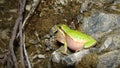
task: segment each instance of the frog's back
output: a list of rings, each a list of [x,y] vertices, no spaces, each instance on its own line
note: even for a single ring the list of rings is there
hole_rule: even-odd
[[[89,40],[92,40],[92,37],[85,34],[81,32],[74,30],[70,30],[72,31],[68,32],[68,35],[75,38],[72,39],[81,40],[87,40],[85,41]]]
[[[72,38],[72,39],[77,40],[86,40],[86,41],[90,40],[94,40],[92,37],[85,34],[81,32],[74,30],[71,29],[65,25],[62,26],[65,28],[63,28],[66,34]]]

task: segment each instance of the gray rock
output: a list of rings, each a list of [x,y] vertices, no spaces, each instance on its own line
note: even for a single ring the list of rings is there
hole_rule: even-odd
[[[51,35],[49,36],[54,36],[57,31],[56,26],[57,25],[53,26],[50,30],[49,34]]]
[[[109,48],[111,50],[119,49],[120,47],[120,37],[119,33],[120,35],[120,30],[118,29],[116,30],[109,35],[108,36],[104,36],[106,37],[104,43],[103,41],[103,45],[100,47],[99,52],[100,52],[105,49]]]
[[[80,12],[83,13],[83,12],[88,10],[88,9],[92,7],[89,5],[91,2],[90,0],[84,0],[86,1],[82,2]]]
[[[51,57],[52,62],[59,63],[60,63],[60,61],[61,57],[62,57],[60,52],[58,52],[54,51],[52,54],[52,59]]]
[[[102,46],[100,47],[99,52],[103,51],[105,49],[109,49],[110,52],[106,52],[106,53],[99,56],[98,65],[97,63],[97,68],[115,68],[119,67],[120,63],[120,52],[119,54],[120,50],[120,34],[119,36],[120,32],[120,29],[119,28],[117,29],[110,34],[106,36],[105,37],[105,41],[104,41]]]
[[[83,19],[83,24],[81,28],[84,29],[82,30],[96,38],[97,39],[101,37],[106,33],[110,32],[114,29],[120,27],[120,15],[114,14],[108,14],[99,12],[95,12],[91,15],[93,16],[88,17]]]
[[[85,55],[90,54],[90,53],[89,49],[84,49],[76,53],[74,53],[72,54],[61,58],[62,63],[67,65],[68,66],[69,66],[81,61],[81,60]]]
[[[81,61],[82,57],[86,56],[85,55],[90,53],[89,49],[84,49],[80,51],[72,54],[67,55],[63,55],[60,51],[55,51],[52,53],[52,57],[51,58],[52,62],[57,63],[60,63],[65,66],[71,66],[75,64],[77,62]],[[60,64],[58,64],[58,65],[59,65]]]
[[[46,47],[46,51],[54,50],[54,46],[55,42],[56,41],[55,36],[53,36],[49,38],[44,40],[45,42]]]
[[[109,52],[99,56],[99,61],[97,65],[97,68],[117,68],[120,64],[120,52],[119,54],[120,50],[115,50],[110,52]]]

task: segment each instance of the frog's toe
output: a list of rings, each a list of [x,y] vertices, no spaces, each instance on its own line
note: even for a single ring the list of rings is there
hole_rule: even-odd
[[[69,54],[65,51],[61,51],[62,54],[67,55]]]

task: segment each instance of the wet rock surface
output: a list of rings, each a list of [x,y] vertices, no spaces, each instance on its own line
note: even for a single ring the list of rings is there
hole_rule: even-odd
[[[118,67],[119,68],[120,62],[120,53],[119,52],[120,50],[113,50],[113,51],[105,53],[106,54],[101,55],[98,57],[98,61],[97,68],[117,68]]]
[[[120,25],[119,19],[120,21],[120,16],[116,14],[111,14],[107,13],[106,15],[106,13],[96,12],[92,14],[93,15],[87,18],[84,18],[83,21],[84,22],[83,25],[82,29],[88,33],[90,34],[94,33],[94,38],[96,35],[96,39],[97,38],[103,37],[101,36],[108,32],[112,31],[116,28],[120,27],[119,25]]]
[[[120,48],[120,0],[41,0],[41,1],[35,13],[25,28],[26,42],[25,41],[27,51],[32,67],[33,68],[56,68],[69,67],[71,66],[77,68],[119,68],[120,66],[120,52],[119,54]],[[86,49],[81,50],[78,52],[74,52],[69,49],[68,50],[68,55],[65,55],[61,53],[60,49],[63,44],[58,43],[56,39],[56,29],[53,27],[58,24],[65,24],[72,28],[87,34],[91,36],[97,40],[97,42],[96,46]],[[1,0],[0,3],[0,54],[0,68],[3,66],[2,63],[4,56],[8,50],[7,50],[9,42],[9,40],[11,36],[12,29],[15,21],[17,17],[18,0],[11,1],[5,0]],[[20,58],[18,54],[19,50],[16,50],[17,59],[18,58]],[[29,0],[28,2],[29,6],[32,2]],[[17,49],[20,47],[18,46],[15,48]]]
[[[79,52],[67,55],[62,55],[62,53],[58,52],[53,52],[52,57],[53,58],[52,61],[58,63],[63,62],[61,63],[67,66],[69,66],[75,64],[75,62],[79,62],[83,56],[84,56],[89,53],[90,53],[89,49],[85,50],[82,50]],[[79,59],[79,60],[78,61],[78,59]]]

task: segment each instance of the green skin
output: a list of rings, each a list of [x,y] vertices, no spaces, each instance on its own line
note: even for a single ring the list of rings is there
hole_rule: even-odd
[[[90,36],[87,35],[78,31],[70,29],[69,27],[63,24],[61,25],[60,25],[56,28],[58,28],[58,31],[62,31],[74,40],[77,41],[81,42],[79,41],[84,40],[86,41],[83,47],[84,48],[88,48],[94,45],[95,45],[96,41],[95,39]],[[66,53],[68,52],[66,52],[67,50],[67,43],[66,42],[62,43],[64,44],[64,50],[61,52]]]

